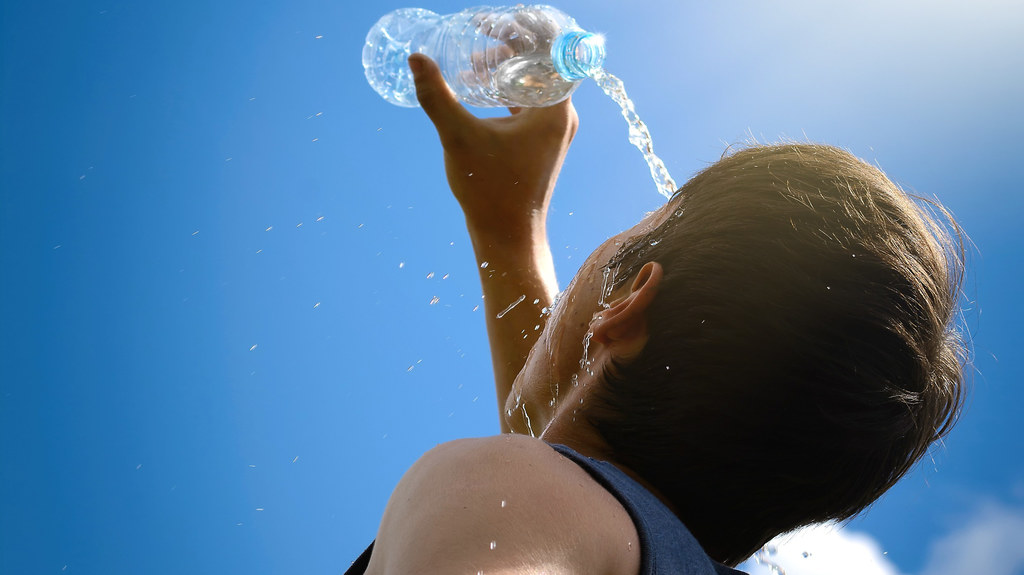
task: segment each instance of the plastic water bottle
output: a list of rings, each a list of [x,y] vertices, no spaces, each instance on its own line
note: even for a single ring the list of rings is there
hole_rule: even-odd
[[[549,106],[565,100],[587,76],[602,68],[605,54],[603,37],[582,30],[570,16],[550,6],[537,5],[518,7],[476,7],[443,17],[428,10],[412,8],[396,10],[380,19],[368,33],[362,56],[367,81],[384,99],[396,105],[418,107],[413,79],[406,60],[413,53],[423,53],[437,62],[446,81],[462,102],[479,107],[511,106],[528,107]]]

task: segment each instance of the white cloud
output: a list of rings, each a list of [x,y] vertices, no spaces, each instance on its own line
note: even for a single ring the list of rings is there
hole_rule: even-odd
[[[988,575],[1019,575],[1024,573],[1024,509],[1013,509],[989,503],[983,506],[959,528],[933,542],[922,575],[957,575],[977,573]]]
[[[878,542],[869,535],[840,527],[833,524],[822,524],[803,528],[775,539],[769,544],[769,548],[774,547],[777,551],[766,557],[782,569],[786,575],[899,575],[899,570],[885,556]],[[752,575],[775,575],[767,564],[759,564],[752,558],[738,568]]]
[[[959,527],[933,541],[920,575],[1024,575],[1024,510],[986,503],[973,512]],[[769,544],[776,552],[763,556],[781,568],[786,575],[901,575],[900,571],[885,555],[879,543],[869,535],[832,524],[824,524],[804,528],[777,538]],[[768,564],[758,564],[753,557],[738,568],[752,575],[775,575]]]

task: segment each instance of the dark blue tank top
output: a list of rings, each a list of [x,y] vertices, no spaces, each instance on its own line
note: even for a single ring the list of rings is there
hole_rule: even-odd
[[[741,572],[714,561],[706,554],[697,541],[673,512],[648,490],[611,463],[587,457],[566,446],[553,444],[555,450],[584,469],[622,504],[632,519],[639,535],[641,555],[640,575],[745,575]],[[369,562],[373,547],[372,543],[354,563],[344,575],[362,575]]]
[[[564,445],[551,445],[555,450],[584,469],[622,504],[634,522],[640,539],[641,559],[640,575],[744,575],[743,573],[714,561],[706,554],[698,542],[673,512],[652,493],[639,483],[611,463],[587,457]]]

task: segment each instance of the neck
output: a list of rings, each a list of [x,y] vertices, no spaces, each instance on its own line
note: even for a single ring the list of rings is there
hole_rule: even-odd
[[[580,385],[571,392],[561,404],[557,406],[551,420],[538,438],[548,443],[564,445],[587,457],[609,462],[643,486],[665,504],[673,513],[677,513],[675,506],[657,489],[634,471],[618,461],[616,456],[605,440],[580,409],[580,399],[587,401],[591,400],[590,386]]]
[[[541,434],[539,438],[548,443],[565,445],[586,456],[596,459],[610,461],[610,450],[598,432],[589,423],[582,414],[573,410],[568,419],[555,416]]]
[[[584,455],[597,459],[609,460],[610,451],[600,434],[591,424],[583,408],[584,404],[592,400],[592,391],[596,386],[593,376],[584,372],[580,372],[576,385],[571,387],[555,406],[548,422],[539,437],[546,442],[565,445]]]

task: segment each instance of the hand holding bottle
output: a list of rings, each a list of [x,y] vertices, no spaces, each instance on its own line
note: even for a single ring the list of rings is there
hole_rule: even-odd
[[[527,234],[543,230],[550,198],[559,172],[578,125],[578,117],[570,100],[544,108],[510,108],[511,116],[482,119],[476,117],[460,104],[445,82],[435,62],[421,54],[409,58],[420,104],[435,125],[444,150],[445,165],[450,188],[463,209],[471,233],[520,240]]]

